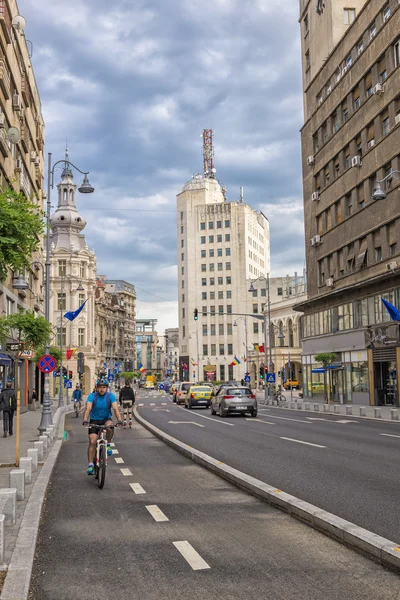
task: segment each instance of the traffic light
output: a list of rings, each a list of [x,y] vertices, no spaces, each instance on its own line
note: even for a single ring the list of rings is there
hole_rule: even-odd
[[[63,367],[63,378],[66,379],[67,379],[68,373],[67,369],[65,368],[67,367]]]
[[[260,379],[264,379],[265,370],[263,366],[260,366],[259,371]]]
[[[68,374],[69,378],[69,380],[72,380],[73,378],[73,374],[72,370],[69,370]]]
[[[278,377],[281,377],[281,371],[278,371]]]
[[[198,309],[196,309],[198,308],[194,309],[194,320],[197,321],[198,319]]]

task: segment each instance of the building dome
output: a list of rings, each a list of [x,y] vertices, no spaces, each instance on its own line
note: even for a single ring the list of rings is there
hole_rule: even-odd
[[[60,227],[73,227],[79,230],[79,231],[83,230],[86,225],[86,221],[77,211],[70,208],[63,207],[56,210],[53,214],[50,219],[51,227],[52,229]]]

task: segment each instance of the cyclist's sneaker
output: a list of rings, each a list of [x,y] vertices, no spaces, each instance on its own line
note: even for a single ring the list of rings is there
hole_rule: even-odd
[[[132,428],[132,421],[129,421],[129,427]]]
[[[111,444],[107,444],[107,455],[110,456],[111,456],[113,452],[112,453],[112,449],[110,445]]]
[[[124,421],[123,426],[125,429],[127,425],[126,421]]]
[[[89,475],[93,475],[94,473],[94,464],[92,463],[91,462],[88,466],[87,470],[87,474]]]

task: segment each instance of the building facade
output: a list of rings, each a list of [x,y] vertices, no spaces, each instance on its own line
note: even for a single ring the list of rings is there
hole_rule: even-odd
[[[400,338],[398,325],[393,324],[381,301],[384,297],[399,307],[400,295],[400,212],[398,179],[400,168],[400,8],[398,0],[367,0],[351,3],[351,16],[347,4],[328,2],[322,14],[315,14],[315,2],[301,2],[301,12],[305,121],[301,134],[302,150],[308,300],[296,306],[303,312],[303,373],[305,394],[309,397],[322,391],[321,375],[314,373],[316,352],[336,352],[336,359],[330,380],[334,400],[372,405],[399,404],[398,372],[400,365]],[[312,40],[318,40],[319,54],[312,60]],[[323,33],[335,29],[335,23],[340,23],[336,38]],[[376,180],[383,180],[380,190]]]
[[[265,278],[270,271],[270,239],[268,219],[261,213],[255,211],[245,202],[226,202],[225,191],[217,180],[211,176],[195,175],[177,196],[178,281],[179,307],[180,370],[178,375],[181,379],[202,381],[206,379],[220,380],[235,379],[244,375],[245,366],[242,362],[245,356],[245,326],[233,326],[235,319],[250,312],[252,304],[248,291],[250,279]],[[231,366],[235,356],[241,361],[241,366]],[[198,309],[198,320],[194,319],[194,310]]]
[[[55,329],[52,345],[59,346],[63,353],[63,366],[73,373],[73,383],[82,383],[84,394],[91,393],[96,375],[95,320],[96,261],[95,251],[89,250],[82,232],[87,222],[77,211],[75,194],[77,189],[71,169],[65,163],[60,182],[57,186],[58,192],[58,205],[50,220],[51,227],[50,240],[51,254],[50,277],[50,320]],[[83,352],[85,366],[83,375],[80,379],[77,369],[77,356],[79,352]],[[85,303],[83,311],[72,321],[65,319],[64,314],[68,311],[73,311]],[[54,383],[54,394],[58,393],[62,378],[55,378]],[[66,350],[78,348],[70,359],[66,359]],[[68,152],[65,159],[68,160]]]
[[[179,328],[169,328],[165,330],[165,343],[164,366],[164,371],[165,375],[170,376],[175,379],[179,378],[178,377],[179,367]]]
[[[163,368],[162,359],[163,348],[159,343],[158,333],[156,329],[157,319],[136,319],[136,334],[135,338],[136,350],[136,362],[135,369],[138,369],[141,364],[145,369],[147,374],[159,374],[161,377],[162,366]]]
[[[42,211],[44,194],[43,186],[44,160],[43,156],[44,140],[44,124],[39,94],[25,36],[12,26],[12,18],[19,14],[18,6],[15,0],[0,0],[0,185],[1,189],[12,187],[32,200]],[[44,280],[42,268],[37,269],[33,267],[22,274],[29,285],[29,290],[16,292],[13,288],[14,278],[19,274],[10,272],[5,280],[0,282],[0,314],[4,316],[26,309],[33,310],[39,314],[44,314]],[[34,363],[26,357],[19,362],[20,395],[22,410],[28,403],[32,388],[40,389],[39,373]],[[14,364],[5,347],[0,349],[0,387],[5,386],[6,382],[13,380]],[[31,256],[32,262],[43,263],[43,240],[40,240],[39,250]],[[17,137],[11,136],[10,128],[17,130]]]

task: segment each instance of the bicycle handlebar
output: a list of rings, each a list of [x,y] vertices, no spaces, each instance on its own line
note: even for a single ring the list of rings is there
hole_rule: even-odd
[[[103,429],[112,429],[121,427],[121,424],[115,423],[117,424],[104,425],[100,425],[92,423],[87,423],[89,424],[84,424],[84,427],[88,429],[93,428],[100,430]]]

